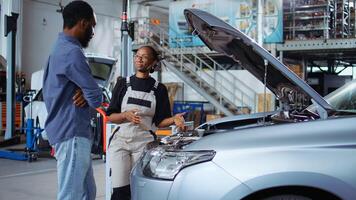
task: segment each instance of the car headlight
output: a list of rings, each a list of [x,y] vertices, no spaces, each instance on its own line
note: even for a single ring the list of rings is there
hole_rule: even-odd
[[[215,151],[206,150],[200,151],[173,151],[167,150],[160,148],[156,148],[146,152],[142,158],[140,163],[143,171],[143,174],[148,177],[163,179],[169,180],[173,180],[180,170],[188,166],[200,163],[209,161],[213,159],[215,155]]]

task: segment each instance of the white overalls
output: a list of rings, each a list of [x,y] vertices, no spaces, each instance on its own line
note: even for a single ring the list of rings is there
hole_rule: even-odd
[[[129,111],[135,109],[139,109],[138,114],[141,118],[141,124],[134,124],[130,122],[122,123],[118,131],[112,136],[112,140],[110,142],[108,150],[110,154],[110,164],[112,188],[122,187],[130,184],[129,181],[130,171],[139,158],[146,144],[154,140],[154,138],[150,131],[155,131],[156,128],[152,122],[156,107],[156,98],[154,94],[154,89],[157,89],[158,84],[157,80],[149,93],[140,91],[132,90],[130,83],[130,76],[126,78],[127,85],[127,91],[122,101],[121,112]]]

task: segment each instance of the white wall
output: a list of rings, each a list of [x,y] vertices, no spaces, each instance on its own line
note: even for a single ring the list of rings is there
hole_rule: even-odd
[[[149,6],[145,6],[140,4],[134,3],[130,5],[131,7],[129,14],[131,18],[144,18],[149,17]]]
[[[89,52],[101,54],[111,57],[117,58],[118,59],[120,55],[121,33],[120,29],[121,25],[121,20],[120,18],[122,10],[122,0],[91,0],[87,1],[92,5],[97,16],[97,24],[95,29],[95,33],[94,37],[86,51]]]
[[[152,6],[150,6],[149,9],[149,14],[150,18],[157,19],[159,19],[161,23],[161,24],[165,24],[168,25],[169,19],[169,11],[168,7],[167,10],[166,10]]]
[[[27,83],[30,83],[30,78],[32,73],[39,70],[43,68],[50,52],[53,44],[56,38],[58,33],[62,28],[61,18],[61,14],[55,11],[60,8],[55,5],[47,4],[33,1],[29,0],[24,0],[23,11],[24,20],[23,21],[23,31],[24,29],[23,38],[22,59],[23,63],[22,70],[26,73]]]
[[[62,31],[63,22],[61,13],[55,11],[59,9],[58,2],[60,1],[46,0],[37,1],[33,0],[23,0],[23,14],[24,18],[23,23],[23,38],[22,42],[23,46],[22,51],[22,70],[27,74],[27,82],[29,86],[31,74],[43,68],[47,60],[48,56],[57,37],[58,33]],[[92,5],[97,16],[97,24],[95,30],[95,34],[89,46],[85,51],[88,52],[113,57],[118,59],[120,54],[120,27],[121,21],[119,17],[122,9],[122,2],[117,0],[88,0],[87,2]],[[70,0],[63,0],[63,5],[67,4]]]

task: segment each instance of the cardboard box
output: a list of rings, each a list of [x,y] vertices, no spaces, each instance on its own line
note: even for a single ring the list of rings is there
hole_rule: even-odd
[[[207,114],[206,117],[206,121],[210,121],[215,119],[222,118],[222,115],[214,114]]]
[[[273,105],[271,101],[272,101],[272,94],[266,94],[266,104],[265,103],[264,99],[265,95],[262,93],[260,94],[258,94],[258,111],[256,112],[264,112],[264,106],[266,105],[266,110],[265,110],[266,112],[274,110],[272,109],[272,105]]]
[[[179,88],[180,90],[181,86],[177,83],[164,83],[164,84],[166,87],[168,91],[169,100],[170,102],[171,110],[173,110],[173,106],[175,99],[176,94]]]
[[[301,78],[304,79],[304,72],[303,65],[300,63],[294,63],[290,62],[287,60],[284,61],[284,62],[288,68],[296,74]]]

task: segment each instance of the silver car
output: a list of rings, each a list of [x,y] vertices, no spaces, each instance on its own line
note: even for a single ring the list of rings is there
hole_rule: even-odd
[[[131,174],[131,180],[132,200],[232,200],[250,200],[254,199],[279,200],[341,199],[350,200],[356,199],[356,82],[352,82],[324,99],[308,85],[274,57],[245,35],[211,14],[200,10],[192,9],[186,9],[185,15],[188,22],[192,28],[209,48],[231,57],[242,65],[266,85],[276,96],[279,101],[279,108],[276,112],[262,113],[245,116],[238,116],[220,119],[204,124],[194,131],[177,134],[149,144],[141,159],[136,165]]]

